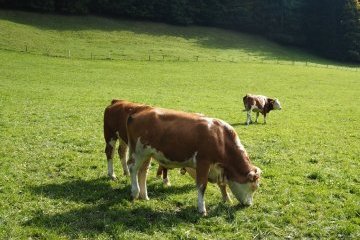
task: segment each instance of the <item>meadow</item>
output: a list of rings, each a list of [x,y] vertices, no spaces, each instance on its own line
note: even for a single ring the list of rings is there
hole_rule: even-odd
[[[329,62],[296,49],[282,47],[256,36],[205,27],[179,27],[156,23],[107,19],[96,17],[75,17],[37,14],[0,10],[0,165],[0,239],[7,239],[211,239],[267,239],[301,238],[360,239],[360,146],[360,109],[359,104],[360,72],[295,65],[264,64],[260,62],[184,61],[144,61],[138,58],[131,60],[94,60],[84,59],[88,52],[100,53],[118,50],[132,56],[145,56],[149,51],[174,53],[183,57],[201,55],[210,59],[214,56],[291,59],[312,60],[315,64]],[[166,108],[201,113],[227,121],[235,128],[253,163],[263,170],[261,185],[254,197],[254,205],[246,208],[240,206],[234,197],[232,204],[221,202],[221,194],[215,185],[209,184],[205,196],[209,216],[201,217],[197,212],[197,191],[192,177],[180,175],[178,170],[170,170],[171,187],[163,187],[161,180],[155,177],[156,163],[152,164],[148,180],[149,201],[130,202],[130,180],[122,175],[119,160],[115,162],[118,181],[111,181],[107,177],[102,128],[103,111],[114,97]],[[262,123],[245,126],[246,115],[243,111],[242,97],[247,93],[257,93],[279,98],[284,110],[269,113],[266,126]],[[72,48],[72,58],[52,57],[42,54],[47,51],[56,53]],[[22,51],[26,41],[29,47],[28,52]]]

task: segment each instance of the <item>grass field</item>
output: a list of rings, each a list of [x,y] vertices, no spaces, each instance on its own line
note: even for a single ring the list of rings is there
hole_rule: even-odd
[[[223,54],[241,58],[243,54],[261,58],[269,55],[285,59],[296,57],[300,59],[311,59],[315,62],[327,62],[297,50],[281,47],[260,38],[211,28],[192,27],[188,29],[160,24],[110,20],[94,17],[75,17],[53,16],[7,11],[0,11],[0,45],[0,168],[0,239],[150,239],[211,239],[290,238],[359,239],[360,235],[360,146],[360,109],[359,104],[360,72],[301,66],[246,63],[212,62],[112,61],[57,58],[42,55],[43,48],[62,49],[69,45],[79,49],[106,50],[118,48],[135,55],[146,53],[151,45],[153,51],[159,51],[168,45],[167,51],[174,51],[185,56],[198,52],[210,57]],[[255,194],[253,207],[242,208],[234,198],[232,204],[221,203],[221,195],[215,185],[209,185],[205,195],[209,217],[200,217],[197,212],[197,191],[190,176],[181,176],[176,169],[170,172],[172,187],[164,188],[160,180],[155,178],[155,163],[150,171],[148,182],[150,201],[129,201],[130,192],[129,179],[121,176],[120,162],[115,162],[119,181],[110,181],[106,176],[106,164],[102,131],[103,110],[114,97],[153,105],[204,114],[223,119],[234,126],[253,163],[261,168],[264,173],[259,191]],[[243,125],[247,116],[242,111],[242,96],[249,92],[278,97],[284,110],[270,113],[267,124]],[[28,53],[19,52],[24,41],[32,44]],[[213,39],[209,44],[198,39]]]

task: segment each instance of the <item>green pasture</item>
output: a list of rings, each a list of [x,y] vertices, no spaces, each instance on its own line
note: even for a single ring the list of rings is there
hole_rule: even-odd
[[[360,72],[295,65],[263,64],[259,62],[166,61],[116,60],[88,60],[80,54],[69,59],[43,55],[43,49],[51,48],[53,52],[71,47],[101,52],[119,48],[138,57],[150,49],[173,51],[182,56],[202,54],[209,57],[225,55],[241,58],[248,55],[260,59],[269,56],[286,60],[298,56],[299,60],[312,60],[317,63],[328,62],[295,49],[284,48],[257,37],[213,28],[189,27],[175,27],[161,24],[112,20],[95,17],[66,17],[7,11],[0,11],[0,178],[0,239],[258,239],[312,238],[331,239],[360,239],[360,130],[360,109],[359,104]],[[103,111],[114,97],[161,107],[201,113],[227,121],[235,128],[253,163],[263,170],[261,185],[254,197],[254,205],[247,208],[240,206],[234,197],[232,204],[221,202],[221,194],[215,185],[209,184],[205,194],[208,216],[202,218],[197,212],[197,191],[192,177],[180,175],[177,169],[170,171],[172,187],[163,187],[161,180],[155,177],[156,163],[152,164],[148,179],[149,201],[130,202],[130,180],[122,176],[119,162],[115,160],[115,170],[119,178],[116,182],[108,179],[102,131]],[[246,115],[243,111],[242,98],[247,93],[257,93],[279,98],[284,110],[269,113],[266,126],[262,123],[245,126]],[[25,41],[30,46],[28,52],[21,50]]]

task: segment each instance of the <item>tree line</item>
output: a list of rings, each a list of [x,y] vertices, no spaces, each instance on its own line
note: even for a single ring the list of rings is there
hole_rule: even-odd
[[[70,14],[99,14],[108,16],[150,20],[182,25],[188,25],[193,24],[220,27],[263,35],[282,44],[294,45],[307,48],[324,56],[343,61],[360,62],[360,0],[0,0],[0,6],[10,8]]]

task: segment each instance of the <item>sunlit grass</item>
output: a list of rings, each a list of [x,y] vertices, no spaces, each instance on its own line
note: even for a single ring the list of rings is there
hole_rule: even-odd
[[[215,62],[180,62],[106,61],[57,58],[0,50],[0,193],[0,238],[37,238],[41,239],[62,238],[128,239],[171,238],[213,239],[286,238],[360,238],[359,131],[360,110],[358,103],[360,73],[340,70],[266,64]],[[254,206],[247,208],[240,207],[235,198],[233,204],[222,204],[219,191],[215,185],[209,185],[205,195],[209,216],[201,219],[196,210],[197,194],[193,180],[188,176],[181,176],[176,169],[170,172],[172,187],[164,189],[160,180],[155,178],[155,163],[151,170],[148,181],[150,201],[131,202],[129,180],[121,176],[120,162],[115,165],[119,180],[114,182],[107,179],[102,128],[103,111],[113,98],[121,98],[162,107],[201,113],[223,119],[233,125],[249,153],[252,162],[264,171],[261,186],[254,199]],[[284,110],[269,113],[267,125],[261,123],[244,126],[246,115],[243,111],[242,98],[247,92],[263,94],[279,98]],[[167,26],[160,37],[164,42],[168,35],[170,48],[176,48],[177,43],[167,31],[176,31]],[[59,17],[64,21],[77,21],[85,26],[87,19]],[[50,44],[45,37],[37,46]],[[34,26],[22,22],[24,31]],[[117,23],[133,28],[132,22]],[[1,35],[0,45],[9,45]],[[62,48],[61,43],[56,40],[54,48]],[[219,47],[215,47],[216,52],[227,51]],[[102,22],[96,27],[102,32]]]

